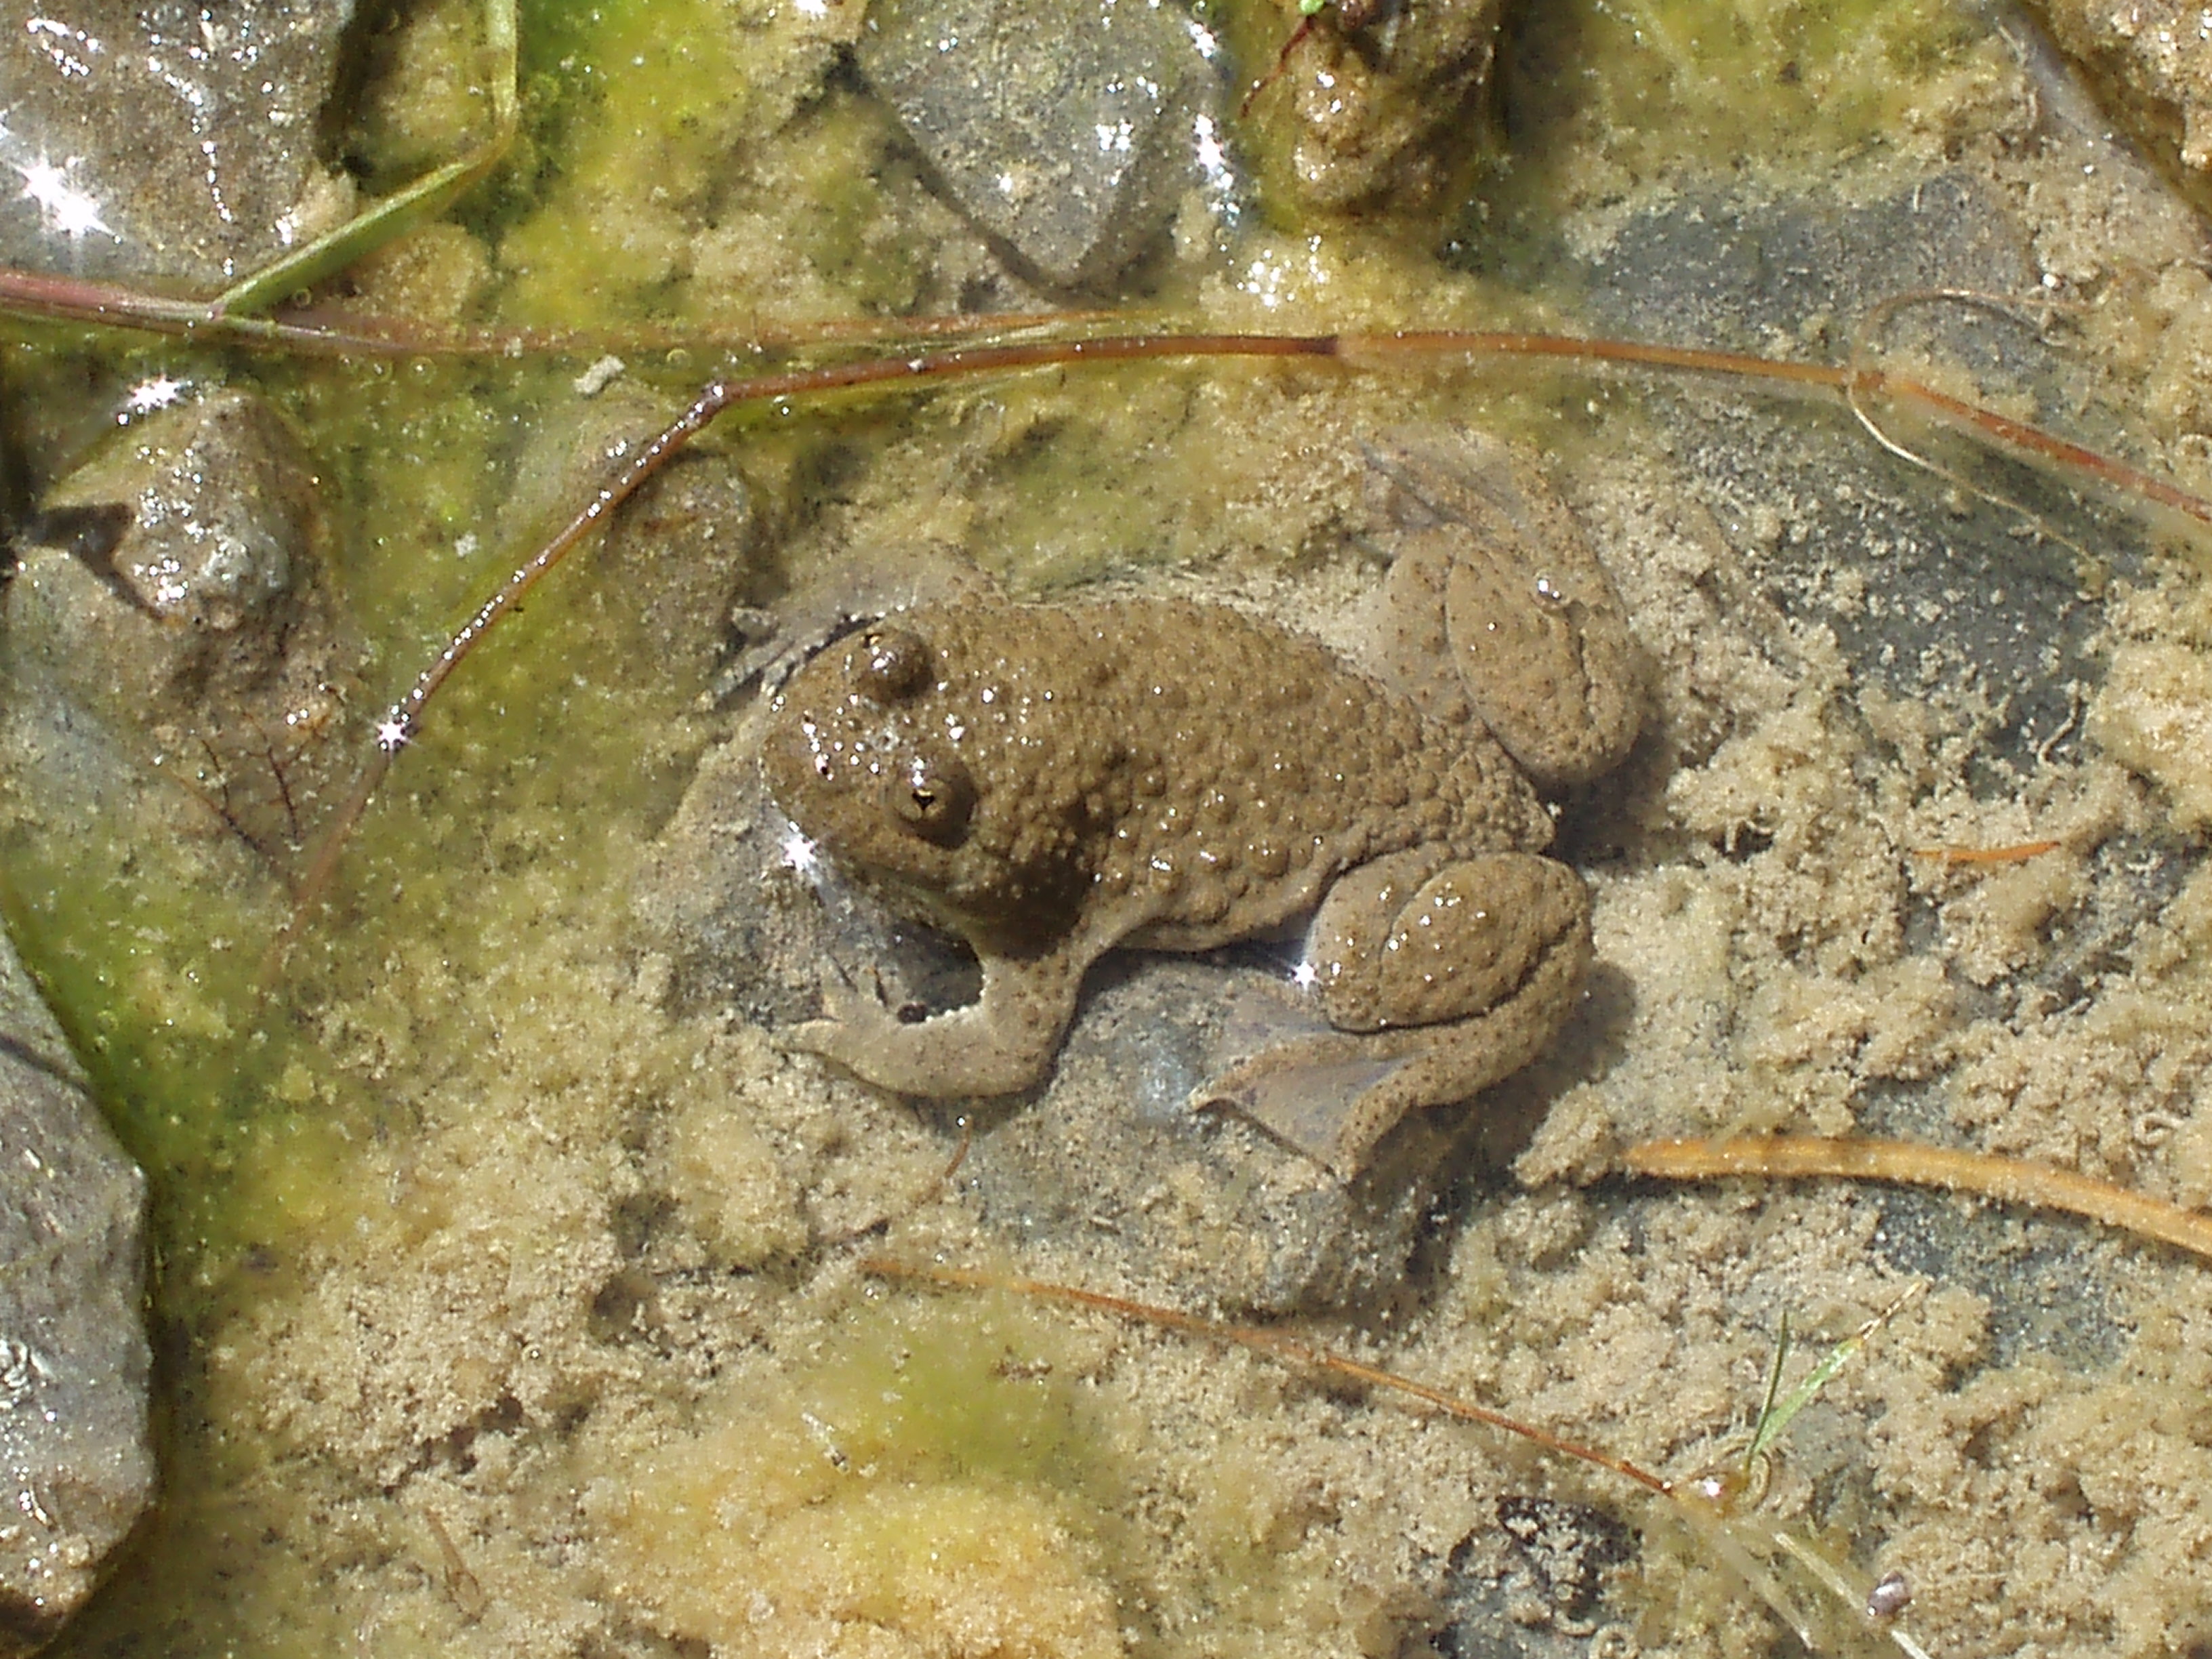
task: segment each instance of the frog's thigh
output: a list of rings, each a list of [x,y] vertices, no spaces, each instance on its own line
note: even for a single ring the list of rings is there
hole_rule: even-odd
[[[1435,860],[1411,853],[1361,867],[1337,884],[1316,922],[1308,956],[1322,977],[1324,1010],[1341,1030],[1294,1037],[1238,1064],[1200,1093],[1201,1103],[1235,1110],[1347,1179],[1363,1167],[1376,1143],[1411,1109],[1464,1099],[1520,1069],[1544,1049],[1571,1012],[1591,957],[1588,892],[1569,868],[1528,854],[1498,854],[1435,868]]]
[[[1559,941],[1589,938],[1587,889],[1571,870],[1554,860],[1524,853],[1491,854],[1450,863],[1418,849],[1376,860],[1349,872],[1332,885],[1309,935],[1308,954],[1330,1024],[1347,1031],[1372,1032],[1401,1026],[1436,1024],[1474,1016],[1511,996]]]

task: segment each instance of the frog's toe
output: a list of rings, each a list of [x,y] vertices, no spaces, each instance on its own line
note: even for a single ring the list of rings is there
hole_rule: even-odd
[[[840,969],[834,969],[834,977],[826,977],[817,986],[823,1012],[819,1019],[804,1024],[799,1030],[861,1026],[884,1014],[880,979],[871,974],[871,991],[864,992]]]
[[[801,1023],[780,1033],[781,1046],[795,1052],[812,1054],[836,1062],[851,1070],[859,1071],[855,1061],[866,1047],[863,1024],[833,1018],[824,1018]]]
[[[1274,1054],[1239,1066],[1193,1095],[1194,1107],[1233,1112],[1291,1148],[1347,1181],[1364,1166],[1376,1143],[1402,1117],[1408,1103],[1400,1100],[1378,1123],[1370,1103],[1403,1063],[1397,1060],[1318,1054],[1304,1058]]]
[[[885,1028],[896,1028],[897,1021],[881,1000],[881,984],[872,974],[870,989],[864,990],[836,965],[817,985],[822,1012],[819,1017],[787,1028],[780,1034],[781,1043],[788,1049],[818,1054],[867,1076],[859,1061],[881,1038]]]

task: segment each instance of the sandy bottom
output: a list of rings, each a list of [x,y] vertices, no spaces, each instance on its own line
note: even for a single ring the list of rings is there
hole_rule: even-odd
[[[1844,1183],[1674,1188],[1612,1176],[1617,1151],[1646,1137],[1719,1132],[1889,1134],[2057,1163],[2192,1206],[2212,1203],[2212,886],[2201,852],[2212,808],[2212,617],[2193,555],[2163,551],[2128,507],[1988,463],[1893,404],[1869,409],[1902,460],[1836,406],[1743,385],[1389,364],[1142,367],[967,386],[892,416],[834,411],[726,434],[672,507],[584,570],[396,769],[324,933],[299,949],[276,1018],[196,1002],[200,945],[145,923],[118,978],[146,1027],[254,1051],[193,1096],[210,1169],[250,1168],[266,1210],[210,1220],[174,1198],[164,1316],[177,1484],[131,1583],[76,1638],[80,1650],[1011,1659],[1029,1656],[1741,1654],[1889,1645],[1790,1551],[1910,1583],[1904,1625],[1932,1655],[2198,1656],[2212,1636],[2212,1295],[2206,1264],[2073,1220]],[[830,963],[942,994],[962,964],[792,867],[746,748],[750,690],[707,700],[732,599],[805,631],[809,590],[962,562],[1024,591],[1139,580],[1340,637],[1386,556],[1366,446],[1375,434],[1449,419],[1535,444],[1616,578],[1651,665],[1652,717],[1625,768],[1562,805],[1559,848],[1595,894],[1597,965],[1573,1024],[1548,1056],[1472,1107],[1413,1121],[1351,1192],[1237,1123],[1182,1113],[1229,1005],[1274,969],[1265,953],[1109,963],[1045,1087],[964,1109],[907,1103],[777,1046]],[[2203,489],[2212,302],[2192,220],[2044,91],[2008,40],[1976,27],[1900,91],[1897,58],[1855,66],[1889,148],[1844,144],[1841,177],[1657,163],[1624,87],[1555,125],[1556,301],[1593,329],[1837,360],[1873,298],[1943,285],[2100,300],[2061,345],[1939,305],[1883,324],[1900,367],[2159,463]],[[1291,1331],[1681,1480],[1737,1468],[1786,1318],[1795,1376],[1915,1286],[1926,1286],[1796,1419],[1736,1514],[1703,1518],[1614,1474],[1258,1352],[1024,1294],[872,1275],[874,1258],[1044,1279]],[[1559,321],[1492,269],[1351,222],[1324,234],[1249,228],[1230,263],[1193,207],[1177,220],[1169,286],[1193,328]],[[576,459],[541,465],[534,501],[574,499],[604,433],[659,406],[630,387],[555,419]],[[781,132],[841,133],[814,39],[757,117]],[[769,258],[777,208],[763,189],[713,243],[732,270]],[[902,229],[956,243],[960,229],[915,185]],[[258,939],[283,913],[273,885],[226,925]],[[768,298],[841,301],[811,264]],[[517,240],[551,259],[568,235],[551,212]],[[628,192],[606,214],[678,211]]]

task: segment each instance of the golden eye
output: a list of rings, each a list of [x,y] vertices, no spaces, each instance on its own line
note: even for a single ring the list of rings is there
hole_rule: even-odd
[[[903,629],[880,627],[866,632],[860,640],[855,678],[860,694],[882,706],[909,697],[929,682],[933,653],[927,644],[916,635]]]
[[[918,753],[909,756],[886,781],[886,804],[892,816],[902,827],[937,846],[956,846],[966,835],[976,799],[973,781],[965,765],[955,756],[944,753]]]

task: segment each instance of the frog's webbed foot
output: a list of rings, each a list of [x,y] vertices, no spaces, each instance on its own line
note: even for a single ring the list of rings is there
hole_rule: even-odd
[[[1242,1060],[1193,1097],[1195,1106],[1234,1111],[1346,1180],[1358,1173],[1383,1136],[1413,1109],[1463,1100],[1519,1070],[1542,1052],[1572,1012],[1592,955],[1588,891],[1567,867],[1528,854],[1499,854],[1437,867],[1435,856],[1417,852],[1377,860],[1340,879],[1316,920],[1308,950],[1319,996],[1289,1018],[1307,1026]]]
[[[779,1035],[781,1045],[790,1049],[819,1054],[866,1078],[870,1073],[864,1068],[867,1056],[902,1028],[902,1022],[884,1000],[881,975],[871,969],[867,973],[869,989],[864,992],[842,966],[832,961],[817,987],[822,1009],[820,1016],[785,1030]]]
[[[865,1080],[903,1093],[936,1097],[1015,1093],[1042,1077],[1071,1019],[1085,965],[1048,957],[1014,964],[985,959],[981,994],[974,1004],[913,1020],[882,1000],[879,981],[872,994],[860,989],[841,970],[821,984],[823,1017],[791,1027],[781,1037],[786,1046],[830,1059]]]
[[[1416,683],[1432,670],[1436,639],[1447,639],[1454,665],[1453,681],[1508,753],[1546,793],[1553,793],[1601,775],[1626,757],[1643,721],[1648,672],[1617,591],[1571,514],[1552,492],[1532,454],[1465,428],[1401,434],[1369,453],[1397,495],[1398,516],[1407,532],[1389,580],[1386,607],[1397,617],[1433,618],[1401,631],[1409,647],[1427,656],[1428,662],[1395,665],[1402,676]]]

